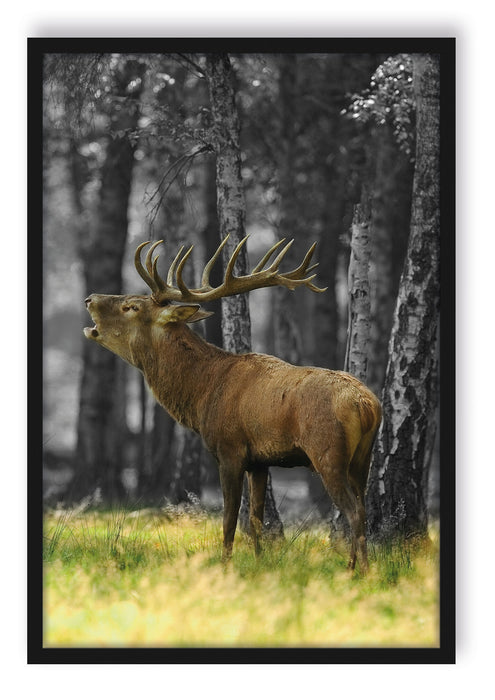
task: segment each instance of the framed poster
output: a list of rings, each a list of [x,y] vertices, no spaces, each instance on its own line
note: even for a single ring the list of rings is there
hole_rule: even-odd
[[[454,481],[442,476],[454,463],[454,230],[455,39],[69,39],[29,39],[29,271],[43,263],[43,295],[30,295],[30,334],[42,332],[42,348],[30,343],[29,540],[29,662],[114,663],[454,663]]]

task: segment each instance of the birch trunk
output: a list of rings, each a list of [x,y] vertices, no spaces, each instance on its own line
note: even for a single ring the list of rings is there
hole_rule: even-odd
[[[370,136],[374,144],[373,160],[376,164],[372,177],[373,200],[372,205],[372,254],[373,266],[371,272],[371,319],[370,357],[368,369],[368,385],[378,396],[383,388],[387,363],[387,352],[392,326],[396,301],[409,238],[412,186],[414,168],[407,156],[401,152],[390,127],[385,124],[374,129]]]
[[[370,293],[369,274],[371,249],[369,232],[370,226],[370,204],[368,196],[364,194],[362,203],[356,205],[352,224],[351,247],[348,277],[349,307],[349,320],[346,355],[344,369],[356,377],[365,384],[367,383],[369,343],[370,339]]]
[[[407,535],[427,532],[426,490],[432,445],[432,431],[436,422],[437,388],[437,360],[436,341],[439,306],[439,241],[440,227],[439,204],[440,189],[439,166],[440,145],[439,140],[439,67],[437,57],[429,55],[416,55],[413,75],[417,104],[417,127],[416,160],[413,187],[411,228],[407,254],[400,285],[389,349],[389,358],[382,400],[384,416],[378,437],[373,469],[368,491],[368,520],[371,531],[386,534],[399,531]]]

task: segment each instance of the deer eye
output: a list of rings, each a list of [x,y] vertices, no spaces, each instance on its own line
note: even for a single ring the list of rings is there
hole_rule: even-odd
[[[133,304],[125,304],[121,307],[122,311],[122,312],[126,313],[131,310],[135,312],[139,311],[140,306]]]

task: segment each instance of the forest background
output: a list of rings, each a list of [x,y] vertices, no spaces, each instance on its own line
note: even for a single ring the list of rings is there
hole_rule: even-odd
[[[220,239],[217,207],[218,179],[206,57],[202,54],[64,54],[45,54],[43,115],[44,313],[44,502],[89,500],[92,504],[130,501],[156,505],[201,499],[212,508],[220,506],[217,471],[197,438],[174,423],[154,402],[139,375],[104,351],[85,342],[80,331],[87,321],[82,301],[90,292],[143,292],[131,263],[135,247],[142,241],[165,237],[165,256],[169,262],[181,245],[195,243],[194,282]],[[339,368],[352,366],[348,311],[350,250],[359,244],[356,231],[367,232],[364,250],[369,261],[367,336],[357,340],[367,351],[361,365],[350,368],[386,401],[384,385],[395,369],[388,364],[395,318],[424,314],[426,323],[414,348],[404,349],[400,360],[414,368],[415,393],[389,385],[399,409],[413,420],[384,428],[381,444],[398,438],[422,444],[417,454],[401,455],[403,478],[371,483],[373,521],[383,529],[426,529],[429,514],[438,516],[439,496],[437,324],[438,306],[438,183],[431,188],[433,229],[414,265],[422,269],[422,302],[409,290],[407,300],[399,306],[401,278],[407,277],[417,150],[416,117],[420,79],[414,92],[413,70],[433,75],[433,111],[439,107],[437,59],[414,54],[250,53],[225,56],[240,123],[239,161],[245,198],[245,231],[251,234],[247,250],[253,264],[280,237],[296,239],[286,265],[300,258],[313,241],[318,241],[318,281],[329,289],[323,295],[266,290],[251,293],[249,307],[242,314],[250,320],[253,350],[275,354],[294,363]],[[272,470],[275,508],[289,517],[324,517],[339,522],[317,478],[306,470]],[[208,340],[222,346],[221,309],[202,328]],[[433,136],[433,160],[438,159],[439,133]],[[438,175],[439,162],[433,165],[433,181]]]

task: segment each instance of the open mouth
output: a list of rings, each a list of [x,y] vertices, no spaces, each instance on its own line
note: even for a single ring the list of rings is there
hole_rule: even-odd
[[[84,331],[84,335],[88,338],[96,338],[100,335],[99,334],[96,324],[94,327],[85,327],[83,333]]]
[[[89,298],[84,301],[86,301],[86,305],[88,312],[95,324],[93,327],[85,327],[83,331],[85,336],[85,337],[94,339],[99,336],[99,332],[97,327],[97,323],[94,318],[89,308],[91,302],[91,298]]]

